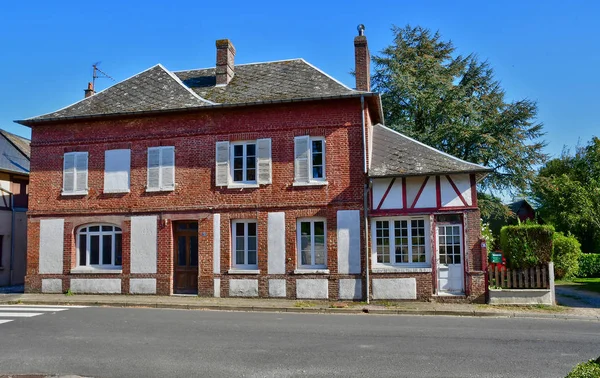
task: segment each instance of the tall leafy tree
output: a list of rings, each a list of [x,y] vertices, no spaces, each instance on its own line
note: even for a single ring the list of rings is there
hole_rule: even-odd
[[[479,60],[473,53],[465,56],[455,54],[456,50],[451,41],[443,41],[439,32],[433,33],[425,28],[407,26],[402,28],[394,26],[392,30],[394,36],[393,43],[372,59],[375,66],[372,82],[373,89],[381,93],[387,125],[422,142],[465,160],[487,166],[495,171],[480,184],[481,189],[493,193],[497,191],[522,192],[535,175],[535,167],[545,161],[542,124],[536,121],[537,104],[530,100],[508,101],[488,62]]]
[[[537,213],[544,221],[552,223],[558,231],[569,232],[576,236],[581,244],[583,252],[596,252],[600,251],[600,190],[600,139],[595,137],[584,147],[578,147],[573,155],[564,150],[561,157],[548,161],[540,170],[531,187],[531,197],[538,207]]]

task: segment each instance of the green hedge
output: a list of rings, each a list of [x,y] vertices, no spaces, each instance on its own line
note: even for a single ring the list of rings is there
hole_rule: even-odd
[[[596,360],[590,360],[587,362],[578,364],[565,378],[596,378],[600,377],[600,357]]]
[[[555,276],[557,279],[570,278],[576,275],[579,267],[579,259],[582,253],[581,250],[581,245],[575,237],[571,234],[565,235],[560,232],[555,232],[553,239],[553,256],[552,261],[554,262]]]
[[[552,258],[554,227],[548,225],[526,224],[522,224],[514,226],[502,226],[500,239],[502,249],[509,265],[512,268],[527,268],[550,262]]]
[[[579,259],[579,266],[577,276],[583,278],[589,278],[600,277],[600,254],[582,254]]]

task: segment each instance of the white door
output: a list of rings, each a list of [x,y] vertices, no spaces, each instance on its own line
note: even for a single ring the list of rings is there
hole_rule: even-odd
[[[462,244],[463,246],[462,225],[450,224],[452,225],[437,225],[438,242],[437,265],[438,289],[438,294],[452,294],[459,295],[464,293],[464,280],[463,257]]]

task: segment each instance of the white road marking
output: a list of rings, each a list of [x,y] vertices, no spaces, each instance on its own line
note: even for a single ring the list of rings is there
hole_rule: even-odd
[[[4,313],[0,312],[0,317],[31,317],[35,316],[42,315],[42,313],[38,313],[14,312],[8,312]]]
[[[68,310],[67,308],[59,308],[37,307],[29,307],[15,306],[11,306],[9,307],[4,307],[0,308],[0,311],[31,311],[52,312],[56,312]]]
[[[63,308],[67,309],[72,308],[86,308],[89,306],[85,306],[65,305],[46,305],[48,306],[42,305],[18,305],[19,306],[19,307],[38,308]],[[7,308],[16,307],[17,305],[5,305],[0,305],[0,310],[4,308]]]
[[[0,320],[0,324],[9,323],[7,322],[12,322],[12,320]]]

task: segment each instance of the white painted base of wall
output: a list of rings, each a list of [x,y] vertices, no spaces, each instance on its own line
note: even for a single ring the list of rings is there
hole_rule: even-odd
[[[362,299],[362,281],[359,279],[339,279],[339,299],[346,300],[358,300]]]
[[[328,299],[328,279],[297,279],[296,282],[296,297],[299,299]]]
[[[553,305],[553,298],[551,290],[545,289],[489,289],[489,304],[502,305],[506,304],[517,305],[533,305],[538,304]]]
[[[269,290],[269,296],[272,297],[286,297],[286,280],[284,279],[270,279],[268,280]]]
[[[62,279],[42,279],[42,293],[62,293]]]
[[[229,296],[240,297],[258,297],[258,280],[244,279],[233,279],[229,281]]]
[[[220,278],[215,278],[214,281],[214,297],[218,297],[217,298],[221,296],[220,293],[220,288],[221,282]]]
[[[416,278],[398,278],[396,279],[372,279],[372,295],[373,299],[417,299]]]
[[[121,294],[121,279],[70,279],[70,289],[72,293],[103,294]]]
[[[156,294],[156,279],[150,278],[146,278],[142,279],[130,279],[130,294]]]

